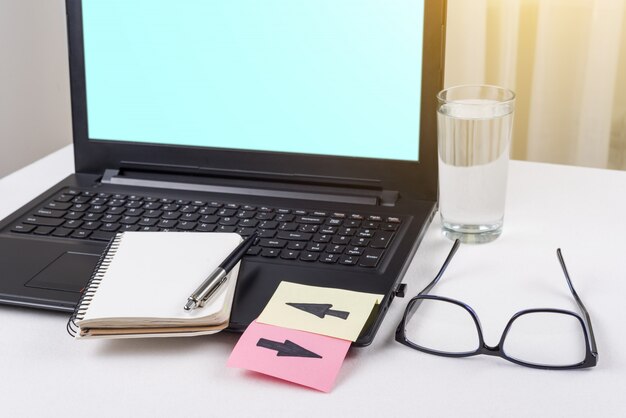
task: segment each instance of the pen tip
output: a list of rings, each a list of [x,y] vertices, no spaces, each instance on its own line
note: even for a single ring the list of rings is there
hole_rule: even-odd
[[[195,308],[196,304],[196,303],[193,299],[189,299],[185,305],[184,308],[186,311],[192,310],[191,309]]]

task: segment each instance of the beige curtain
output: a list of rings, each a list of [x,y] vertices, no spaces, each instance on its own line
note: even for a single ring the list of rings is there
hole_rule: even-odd
[[[510,88],[518,94],[512,150],[512,158],[545,162],[626,169],[626,29],[626,0],[448,0],[448,20],[446,66],[446,86],[471,83],[497,84]]]

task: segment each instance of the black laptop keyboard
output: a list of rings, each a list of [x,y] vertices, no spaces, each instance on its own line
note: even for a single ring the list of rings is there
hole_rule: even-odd
[[[31,214],[23,218],[10,229],[15,233],[103,241],[109,241],[116,233],[126,231],[185,231],[208,232],[236,232],[245,237],[257,231],[259,238],[256,245],[249,250],[248,255],[253,256],[374,268],[378,266],[401,223],[401,218],[359,213],[346,213],[288,208],[259,206],[219,201],[178,200],[148,196],[100,193],[70,189],[62,192]]]

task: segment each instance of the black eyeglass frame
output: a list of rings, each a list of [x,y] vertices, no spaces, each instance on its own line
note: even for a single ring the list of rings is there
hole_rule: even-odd
[[[522,310],[513,315],[507,324],[497,345],[492,347],[485,343],[482,330],[478,316],[470,306],[463,302],[446,297],[428,294],[441,278],[444,272],[460,245],[460,241],[456,240],[442,267],[433,281],[416,296],[411,299],[408,303],[402,319],[396,330],[395,339],[402,344],[414,349],[430,354],[448,357],[468,357],[478,355],[496,356],[519,365],[533,368],[549,370],[563,370],[589,368],[597,366],[598,356],[597,348],[589,314],[575,290],[570,278],[560,249],[557,249],[557,255],[570,290],[583,316],[569,310],[548,308],[538,308]],[[506,337],[514,321],[521,316],[536,313],[564,314],[572,316],[578,320],[583,330],[586,351],[584,360],[578,363],[570,365],[556,366],[525,362],[509,356],[504,352],[503,347]],[[406,324],[413,316],[423,300],[436,300],[454,304],[466,310],[472,318],[477,329],[479,344],[477,349],[473,351],[454,353],[435,350],[423,347],[408,340],[405,332]]]

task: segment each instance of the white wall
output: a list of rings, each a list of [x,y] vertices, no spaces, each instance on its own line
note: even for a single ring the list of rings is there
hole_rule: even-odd
[[[0,0],[0,178],[13,171],[71,142],[71,118],[64,0]]]

